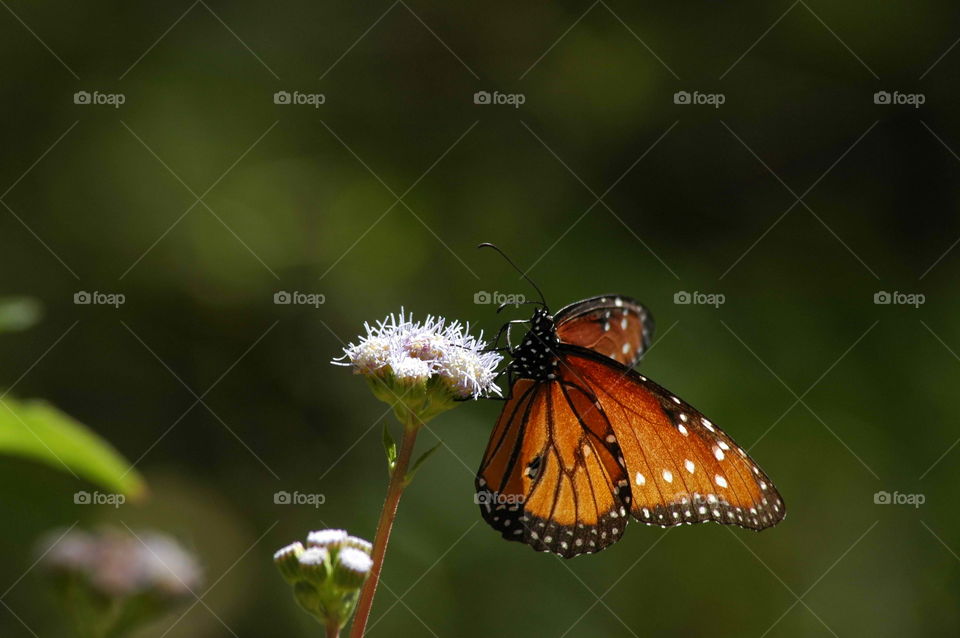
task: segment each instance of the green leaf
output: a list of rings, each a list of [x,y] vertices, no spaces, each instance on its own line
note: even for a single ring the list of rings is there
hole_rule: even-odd
[[[134,499],[145,495],[146,487],[142,478],[132,467],[110,444],[84,425],[46,402],[38,400],[22,401],[4,397],[0,402],[0,453],[20,456],[38,461]]]
[[[389,430],[389,425],[385,422],[384,424],[382,440],[388,464],[388,470],[392,473],[395,467],[397,458],[397,445]]]
[[[437,444],[422,454],[414,463],[406,475],[405,480],[408,484],[412,480],[414,475],[424,461],[442,446],[442,441],[439,441]]]
[[[24,330],[35,324],[39,319],[42,313],[42,308],[40,303],[34,299],[27,297],[9,297],[0,299],[0,332],[8,332]]]

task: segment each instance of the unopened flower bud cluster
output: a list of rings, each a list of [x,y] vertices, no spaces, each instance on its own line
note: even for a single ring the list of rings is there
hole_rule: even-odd
[[[371,551],[373,546],[367,541],[350,535],[345,530],[322,530],[311,532],[308,536],[305,544],[298,541],[279,549],[274,555],[274,561],[283,576],[294,588],[295,598],[304,609],[324,624],[334,623],[341,627],[346,624],[354,610],[359,592],[372,567]]]

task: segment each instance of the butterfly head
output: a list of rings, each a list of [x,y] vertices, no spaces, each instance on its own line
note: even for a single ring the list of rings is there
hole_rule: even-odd
[[[511,351],[512,360],[507,369],[516,373],[519,377],[537,380],[550,380],[554,378],[559,362],[557,352],[560,342],[558,337],[554,318],[546,308],[536,308],[530,322],[531,326],[520,345]]]

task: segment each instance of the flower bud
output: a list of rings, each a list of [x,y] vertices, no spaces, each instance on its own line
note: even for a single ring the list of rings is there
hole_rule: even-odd
[[[320,587],[324,584],[329,574],[329,554],[326,548],[316,547],[310,547],[302,552],[298,557],[300,578]]]
[[[372,554],[373,545],[370,542],[358,537],[352,536],[347,536],[342,542],[343,547],[352,547],[360,550],[369,555]]]
[[[334,582],[342,588],[357,590],[361,587],[369,574],[373,563],[369,555],[362,550],[351,547],[344,547],[339,551],[333,573]]]
[[[329,545],[337,545],[349,537],[345,530],[329,529],[326,530],[322,530],[310,532],[307,537],[307,545],[311,547],[325,547]]]
[[[295,583],[302,578],[299,557],[303,554],[305,550],[301,542],[297,541],[275,552],[274,557],[274,561],[284,578],[291,584]]]

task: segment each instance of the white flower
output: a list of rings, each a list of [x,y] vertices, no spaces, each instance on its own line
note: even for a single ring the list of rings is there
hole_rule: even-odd
[[[297,557],[305,551],[301,542],[297,541],[277,550],[274,554],[274,560],[277,561],[284,559],[290,556],[295,556]]]
[[[136,535],[109,528],[95,533],[73,530],[61,535],[58,542],[42,556],[43,561],[51,568],[80,576],[99,592],[112,596],[131,596],[141,592],[150,591],[176,597],[189,594],[199,586],[202,580],[201,571],[194,557],[172,538],[164,534],[148,531]],[[42,544],[48,545],[52,537]]]
[[[369,572],[372,567],[373,562],[370,556],[366,553],[358,549],[347,547],[341,550],[338,556],[340,566],[350,571],[364,575]]]
[[[344,546],[356,548],[368,554],[371,554],[373,548],[372,543],[364,539],[353,536],[348,536],[343,542]]]
[[[50,565],[56,568],[72,571],[80,571],[88,569],[93,563],[96,549],[95,540],[91,535],[81,531],[77,530],[65,533],[60,531],[49,534],[38,546],[47,548],[44,560]]]
[[[193,556],[185,551],[178,543],[168,536],[158,533],[148,533],[141,536],[142,545],[141,560],[147,581],[171,594],[181,595],[192,592],[201,582],[201,573]]]
[[[333,529],[324,529],[326,530],[313,531],[308,534],[306,543],[310,546],[323,546],[341,542],[347,538],[348,534],[345,530]]]
[[[452,348],[444,354],[440,375],[449,382],[458,396],[465,397],[477,397],[486,392],[500,393],[499,387],[494,383],[497,367],[503,357],[495,352],[478,352],[473,348],[466,346]]]
[[[456,321],[450,322],[441,317],[428,316],[424,322],[415,322],[401,310],[397,316],[393,314],[373,326],[365,323],[366,334],[361,336],[356,344],[352,343],[344,349],[344,355],[332,362],[337,365],[352,366],[357,373],[367,375],[392,375],[398,382],[414,384],[424,383],[434,378],[439,378],[456,398],[465,399],[500,393],[499,387],[495,384],[496,370],[503,358],[495,351],[484,351],[487,345],[482,339],[469,334],[469,326]]]
[[[415,383],[426,383],[436,371],[436,360],[425,360],[409,355],[403,351],[398,352],[394,352],[388,360],[387,365],[394,375],[399,379]]]
[[[307,549],[298,557],[299,561],[302,565],[307,565],[316,566],[324,564],[328,555],[327,549],[320,547],[311,547]]]

